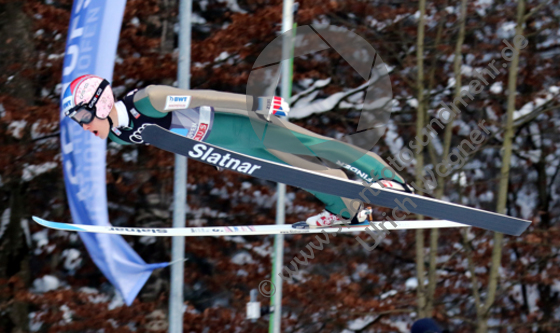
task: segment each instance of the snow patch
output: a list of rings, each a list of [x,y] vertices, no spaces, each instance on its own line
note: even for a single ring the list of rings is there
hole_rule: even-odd
[[[72,322],[72,317],[73,311],[71,311],[69,307],[65,304],[60,307],[60,309],[63,313],[62,317],[62,321],[66,324]]]
[[[243,251],[236,254],[231,258],[231,262],[238,265],[241,265],[254,263],[254,261],[250,253],[246,252],[247,251]]]
[[[88,294],[88,300],[89,302],[94,304],[103,303],[109,302],[109,298],[107,295],[99,293],[98,289],[87,287],[81,287],[78,291],[83,293]]]
[[[138,151],[137,149],[131,150],[133,151],[123,153],[122,156],[124,162],[130,162],[137,163],[138,155]]]
[[[8,209],[5,209],[0,218],[0,240],[8,226],[10,219],[11,212],[11,208],[6,208]]]
[[[64,264],[64,268],[70,271],[73,271],[78,268],[82,261],[81,256],[81,254],[79,250],[72,248],[68,249],[65,249],[62,253],[62,257],[65,258]]]
[[[362,330],[365,326],[371,323],[376,317],[369,315],[362,318],[358,318],[354,320],[349,321],[348,324],[348,329],[354,331]]]
[[[387,131],[385,134],[385,142],[389,148],[393,156],[398,156],[400,152],[404,145],[403,139],[399,136],[397,131],[398,129],[391,118],[387,125]],[[399,161],[402,166],[406,164],[399,157]]]
[[[383,320],[384,323],[391,326],[396,328],[397,329],[399,333],[408,333],[409,331],[408,327],[409,325],[410,324],[404,321],[397,321]]]
[[[537,191],[530,191],[527,189],[523,189],[518,192],[516,203],[520,208],[520,214],[523,219],[529,219],[533,216],[533,212],[536,206],[538,195]]]
[[[498,117],[494,110],[489,106],[488,106],[485,108],[486,114],[490,120],[498,121]]]
[[[503,83],[499,81],[493,83],[490,88],[490,92],[495,93],[493,94],[498,94],[502,93],[503,89]]]
[[[494,193],[489,190],[488,191],[480,195],[479,194],[479,198],[480,202],[492,202],[494,198]]]
[[[233,236],[235,237],[228,236],[224,236],[224,240],[231,241],[237,243],[247,243],[247,241],[241,236]]]
[[[45,163],[38,165],[32,165],[24,164],[23,174],[22,175],[22,179],[25,181],[29,181],[33,179],[35,177],[39,175],[57,167],[57,163],[55,162],[45,162]]]
[[[416,289],[418,286],[418,282],[417,278],[413,277],[407,279],[405,283],[405,288],[408,289]]]
[[[388,297],[393,296],[397,294],[397,291],[395,290],[391,290],[387,292],[380,295],[380,299],[382,300]]]
[[[237,2],[237,0],[218,0],[218,2],[222,3],[226,3],[226,7],[230,10],[237,13],[241,13],[243,14],[247,13],[246,11],[240,8]]]
[[[265,241],[262,245],[255,247],[251,247],[252,251],[259,255],[263,257],[270,256],[272,255],[273,250],[270,242],[269,241]]]
[[[354,273],[352,275],[352,279],[356,281],[360,281],[362,276],[366,273],[367,273],[368,267],[368,265],[364,263],[360,263],[356,268]]]
[[[98,292],[98,290],[94,288],[88,287],[80,287],[78,291],[83,293],[90,294],[97,294]]]
[[[463,187],[467,185],[467,180],[466,173],[463,171],[459,172],[461,173],[456,173],[452,175],[451,181],[456,184],[458,183],[461,187]]]
[[[29,221],[26,219],[22,219],[20,222],[20,224],[25,236],[27,246],[30,248],[31,248],[32,244],[30,233],[29,225]]]
[[[515,35],[516,22],[510,21],[509,22],[505,22],[497,29],[496,33],[499,39],[508,39],[508,40],[514,37]]]
[[[227,59],[229,55],[229,53],[225,51],[224,51],[222,52],[221,52],[219,56],[214,59],[214,62],[219,62],[223,61]]]
[[[466,76],[472,77],[474,68],[468,65],[463,64],[462,66],[461,64],[461,74],[465,75]],[[461,87],[464,88],[466,87],[468,91],[468,87],[466,86]]]
[[[30,332],[38,332],[41,328],[43,323],[41,320],[41,318],[44,313],[42,312],[31,312],[28,314],[29,322],[29,327],[28,327]]]
[[[108,306],[108,310],[112,310],[122,306],[124,305],[124,301],[120,294],[119,293],[115,293],[115,294]]]
[[[448,82],[446,88],[450,88],[455,86],[456,82],[456,79],[454,77],[450,77],[448,80]]]
[[[530,113],[534,110],[535,104],[534,106],[534,102],[528,102],[530,103],[526,103],[522,108],[518,110],[513,112],[514,116],[513,115],[514,120],[516,120]]]
[[[493,5],[494,1],[495,0],[477,0],[474,2],[477,13],[481,16],[485,16],[486,14],[486,10]]]
[[[418,106],[418,100],[415,98],[411,98],[407,100],[407,104],[413,108],[417,108]]]
[[[196,13],[192,13],[191,18],[191,23],[194,24],[206,24],[207,22],[204,18]]]
[[[357,88],[355,88],[335,93],[328,97],[327,98],[310,103],[296,103],[290,112],[290,118],[298,119],[306,117],[312,114],[325,112],[333,110],[333,108],[343,100],[355,94],[363,94],[364,89],[371,84],[371,80],[369,80]],[[386,100],[391,96],[387,96],[384,98],[380,98],[373,103],[382,105],[390,101]],[[372,105],[364,105],[364,108],[374,106]],[[359,107],[360,105],[356,103],[355,107]]]
[[[147,245],[154,244],[156,241],[156,237],[152,236],[144,236],[139,239],[139,242],[145,245]]]
[[[43,249],[43,248],[47,246],[49,242],[48,239],[48,229],[44,229],[42,230],[37,232],[32,235],[32,240],[36,242],[36,248],[34,252],[35,255],[41,254]]]
[[[296,101],[300,101],[305,96],[316,90],[320,89],[326,86],[331,82],[331,78],[327,78],[327,79],[312,81],[312,79],[304,79],[300,81],[299,80],[299,84],[306,88],[306,89],[294,95],[290,98],[290,103],[293,103],[292,104]]]
[[[23,130],[27,124],[27,121],[23,120],[14,120],[16,121],[12,121],[8,127],[8,131],[12,131],[12,133],[13,137],[17,139],[21,139],[23,135]]]
[[[54,276],[50,275],[45,275],[44,277],[38,278],[33,281],[33,292],[40,293],[49,292],[47,291],[55,290],[60,287],[60,283],[59,279]]]

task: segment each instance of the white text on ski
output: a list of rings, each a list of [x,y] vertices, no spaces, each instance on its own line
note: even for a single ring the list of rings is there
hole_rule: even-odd
[[[193,148],[194,152],[189,149],[188,155],[192,158],[199,159],[203,161],[243,173],[251,175],[255,170],[262,168],[258,165],[253,165],[248,162],[242,162],[237,159],[231,158],[229,153],[224,155],[214,152],[213,154],[214,148],[210,147],[210,148],[203,144],[196,144]]]

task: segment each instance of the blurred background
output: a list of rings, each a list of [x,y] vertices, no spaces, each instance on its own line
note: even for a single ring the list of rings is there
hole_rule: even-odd
[[[492,133],[459,168],[440,180],[432,196],[482,209],[499,211],[534,222],[521,237],[502,236],[479,229],[445,229],[438,232],[392,231],[372,253],[365,250],[351,234],[336,236],[283,288],[282,332],[409,332],[413,320],[429,316],[453,332],[558,332],[560,324],[559,214],[560,127],[559,100],[560,8],[557,1],[417,1],[301,0],[295,22],[300,26],[321,22],[344,27],[363,37],[378,51],[391,75],[394,108],[385,134],[372,150],[385,158],[394,157],[427,124],[436,117],[440,102],[448,103],[494,60],[501,65],[504,39],[512,43],[516,30],[529,41],[509,67],[493,77],[484,75],[488,83],[466,107],[458,103],[461,113],[446,130],[436,127],[432,142],[399,172],[409,181],[422,181],[424,167],[430,169],[442,161],[445,151],[465,140],[482,119]],[[59,112],[63,65],[72,1],[2,0],[0,10],[0,332],[165,332],[168,328],[169,268],[155,269],[131,306],[124,305],[123,299],[91,259],[78,234],[44,229],[30,220],[32,214],[54,221],[71,221],[61,163]],[[268,332],[267,314],[255,322],[245,319],[249,292],[271,276],[274,237],[188,237],[185,242],[184,332]],[[193,2],[191,88],[243,93],[252,65],[262,49],[281,33],[282,2],[261,0],[205,0]],[[127,0],[111,83],[119,99],[131,90],[153,84],[177,85],[178,0]],[[110,222],[116,226],[170,227],[172,218],[174,155],[151,147],[108,144],[106,174]],[[189,161],[187,226],[275,224],[276,184]],[[348,91],[365,83],[335,51],[329,50],[295,59],[291,106],[296,112],[338,93]],[[312,131],[337,139],[356,130],[361,93],[357,92],[313,114],[300,117],[295,113],[291,121]],[[322,204],[306,191],[288,186],[286,198],[286,224],[301,221],[323,209]],[[171,237],[124,237],[147,263],[170,262]],[[285,236],[284,264],[288,264],[315,237],[307,235]],[[508,141],[507,110],[514,116]],[[510,165],[509,176],[502,177],[502,165]],[[259,294],[258,299],[264,306],[270,300]],[[388,209],[378,208],[376,217]]]

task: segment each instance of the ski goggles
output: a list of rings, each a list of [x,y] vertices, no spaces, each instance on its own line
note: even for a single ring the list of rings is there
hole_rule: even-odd
[[[96,105],[104,91],[109,84],[108,80],[103,80],[98,87],[95,93],[87,104],[83,102],[73,107],[65,112],[66,116],[74,120],[81,126],[88,124],[92,122],[96,115]]]

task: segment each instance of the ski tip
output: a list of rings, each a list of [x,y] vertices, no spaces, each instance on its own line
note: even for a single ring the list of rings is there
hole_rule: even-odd
[[[48,228],[61,230],[72,231],[87,231],[70,223],[63,223],[48,221],[38,217],[32,215],[32,219],[37,223],[43,226]]]

